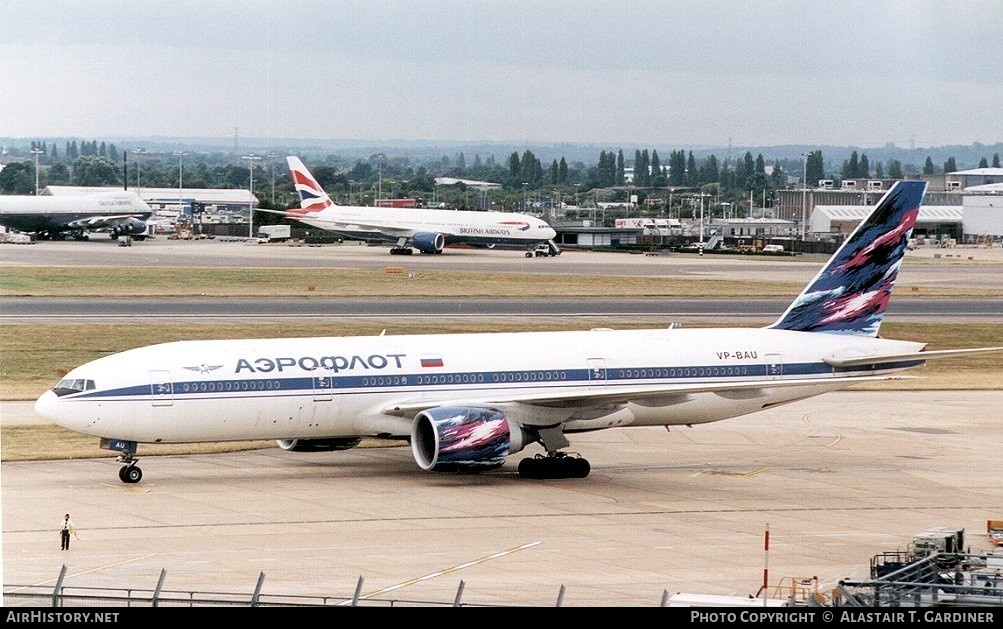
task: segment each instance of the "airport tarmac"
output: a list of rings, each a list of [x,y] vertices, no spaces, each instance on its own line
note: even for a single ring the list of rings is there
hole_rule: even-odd
[[[259,244],[244,240],[212,240],[178,241],[160,237],[122,248],[109,241],[45,241],[30,245],[0,245],[0,266],[128,266],[272,268],[382,268],[401,265],[409,271],[424,272],[437,269],[528,274],[571,274],[589,277],[652,275],[683,279],[741,281],[745,278],[760,281],[790,282],[800,286],[812,279],[828,259],[828,255],[807,255],[780,257],[676,253],[649,256],[639,253],[566,249],[557,257],[527,259],[521,251],[456,248],[447,248],[441,255],[391,255],[388,248],[351,241],[338,245],[296,246],[285,244]],[[1003,248],[966,247],[948,248],[926,247],[907,252],[897,284],[903,292],[916,287],[1003,291]]]
[[[52,585],[65,565],[67,586],[154,589],[163,569],[167,590],[251,593],[263,573],[263,594],[351,598],[361,577],[364,600],[452,604],[462,583],[464,604],[522,606],[615,606],[658,606],[665,591],[739,596],[758,593],[765,567],[771,588],[793,579],[815,579],[823,593],[843,579],[865,580],[872,555],[905,548],[915,533],[932,526],[965,528],[972,551],[989,550],[984,521],[1002,517],[1003,391],[845,391],[705,426],[611,430],[572,436],[572,450],[590,459],[593,473],[586,479],[531,481],[517,476],[517,460],[540,451],[533,445],[498,470],[477,476],[421,472],[407,447],[357,448],[346,452],[299,454],[272,448],[241,453],[141,458],[145,479],[135,486],[119,482],[114,458],[0,464],[3,523],[3,587]],[[315,248],[214,241],[177,242],[159,239],[125,248],[102,242],[69,242],[0,247],[0,265],[205,265],[208,258],[220,266],[413,266],[538,273],[650,274],[711,279],[745,277],[807,283],[826,259],[814,256],[762,261],[730,256],[654,256],[568,251],[556,258],[526,260],[519,252],[457,250],[438,256],[390,256],[385,248],[348,245]],[[898,284],[1003,290],[1003,249],[909,252]],[[28,402],[0,402],[3,424],[39,421]],[[69,511],[81,534],[68,551],[59,551],[56,526]]]
[[[964,529],[971,552],[989,551],[985,520],[1002,517],[1003,392],[961,391],[889,392],[843,391],[733,419],[696,427],[618,429],[573,436],[571,449],[590,459],[593,472],[585,479],[530,481],[516,475],[518,459],[539,450],[533,445],[497,471],[473,476],[421,472],[407,447],[357,448],[346,452],[297,454],[275,448],[227,454],[143,458],[144,480],[135,486],[119,482],[114,458],[2,463],[4,591],[28,585],[52,585],[65,565],[67,586],[154,589],[163,569],[165,590],[252,593],[261,574],[263,594],[351,598],[361,577],[361,598],[372,605],[451,604],[461,587],[464,605],[554,606],[560,597],[562,606],[659,606],[664,592],[733,595],[756,594],[766,571],[770,588],[799,579],[817,580],[820,593],[829,591],[842,579],[865,580],[874,554],[906,548],[913,535],[933,525]],[[68,551],[59,550],[57,524],[68,511],[80,532]],[[2,415],[31,421],[30,404],[4,402]]]

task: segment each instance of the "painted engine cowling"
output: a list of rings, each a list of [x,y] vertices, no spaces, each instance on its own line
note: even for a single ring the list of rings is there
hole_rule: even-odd
[[[285,450],[297,452],[322,452],[342,450],[346,450],[357,446],[361,441],[361,437],[349,437],[347,438],[315,439],[286,439],[277,441],[279,447]]]
[[[413,235],[412,240],[413,245],[422,253],[441,253],[444,246],[444,237],[441,233],[429,232],[420,232]]]
[[[127,222],[117,223],[112,229],[112,233],[116,235],[135,235],[144,234],[147,229],[147,223],[135,218],[130,218]]]
[[[439,407],[420,412],[412,422],[411,445],[414,458],[422,470],[442,472],[475,472],[486,471],[500,467],[508,456],[523,449],[526,440],[522,429],[499,411],[494,409],[471,407]]]

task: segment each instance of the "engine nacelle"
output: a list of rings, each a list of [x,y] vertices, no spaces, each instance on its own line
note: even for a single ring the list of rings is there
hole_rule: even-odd
[[[509,455],[521,451],[527,440],[525,434],[521,428],[496,409],[469,407],[439,407],[420,412],[412,422],[411,445],[414,458],[422,470],[442,472],[475,472],[491,470],[501,466]]]
[[[412,240],[413,246],[418,249],[421,253],[441,253],[445,243],[444,237],[441,233],[429,232],[420,232],[413,235]]]
[[[147,225],[144,221],[134,218],[129,218],[128,221],[119,223],[114,226],[111,231],[113,235],[117,236],[124,235],[140,235],[145,233],[147,229]]]
[[[344,438],[312,439],[294,439],[278,440],[277,442],[280,448],[284,450],[296,452],[322,452],[344,450],[350,449],[358,445],[361,441],[361,437],[348,437]]]

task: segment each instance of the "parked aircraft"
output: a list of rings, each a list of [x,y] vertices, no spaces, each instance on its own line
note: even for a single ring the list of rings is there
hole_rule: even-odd
[[[70,236],[77,239],[86,239],[89,231],[107,230],[113,240],[121,237],[142,239],[147,232],[146,221],[152,213],[151,207],[134,192],[126,190],[67,196],[39,195],[0,195],[0,224],[10,229],[34,234],[38,239],[60,239]]]
[[[544,451],[519,462],[518,473],[529,478],[586,477],[591,469],[588,460],[564,451],[574,433],[637,426],[688,426],[736,417],[869,381],[892,379],[932,358],[1003,350],[1000,346],[923,352],[925,343],[880,338],[878,332],[927,183],[904,180],[895,184],[776,322],[763,328],[684,328],[422,335],[181,341],[142,347],[103,357],[75,368],[36,401],[36,412],[65,428],[101,438],[102,447],[120,452],[120,479],[131,484],[143,478],[136,457],[138,444],[276,439],[282,448],[298,452],[343,450],[369,437],[409,440],[414,460],[423,471],[470,472],[494,469],[533,443]]]
[[[542,219],[524,214],[490,211],[448,210],[416,208],[399,208],[335,205],[298,157],[291,156],[287,158],[293,181],[301,202],[301,208],[284,211],[271,211],[310,225],[335,232],[350,238],[381,240],[395,243],[390,254],[411,254],[414,249],[427,254],[440,254],[446,245],[457,244],[525,249],[527,257],[533,257],[535,244],[548,244],[549,255],[558,255],[561,251],[552,240],[556,234],[555,230]]]

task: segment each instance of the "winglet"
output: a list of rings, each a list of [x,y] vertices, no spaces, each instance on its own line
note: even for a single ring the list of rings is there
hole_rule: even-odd
[[[292,180],[300,199],[300,208],[287,211],[288,216],[294,217],[321,211],[334,205],[330,198],[298,157],[288,155],[287,160],[290,170]]]
[[[812,331],[876,336],[884,313],[927,186],[926,181],[899,181],[884,195],[867,218],[862,221],[819,273],[771,328],[801,331]]]

